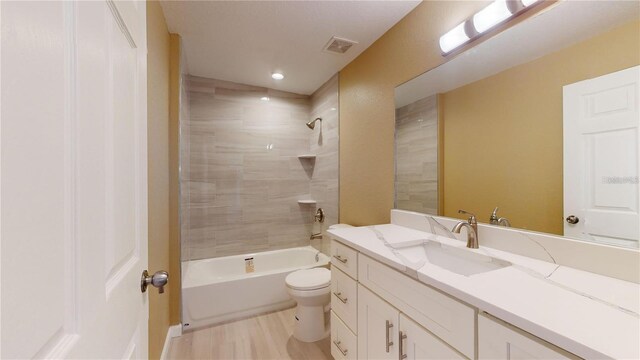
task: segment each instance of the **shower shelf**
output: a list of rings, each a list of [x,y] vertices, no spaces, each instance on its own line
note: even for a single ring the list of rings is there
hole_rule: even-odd
[[[297,158],[302,159],[315,159],[316,157],[316,155],[314,154],[302,154],[297,156],[299,157]]]
[[[314,205],[318,202],[315,200],[298,200],[298,204],[313,205]]]

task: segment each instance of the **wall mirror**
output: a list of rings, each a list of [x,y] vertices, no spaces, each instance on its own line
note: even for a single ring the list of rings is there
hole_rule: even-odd
[[[395,192],[396,208],[465,219],[457,210],[463,209],[476,214],[479,222],[490,223],[492,212],[498,207],[495,219],[504,218],[514,227],[618,246],[638,248],[640,227],[638,170],[640,166],[639,128],[640,78],[640,3],[625,1],[561,1],[455,56],[447,62],[397,87],[395,92],[396,114],[395,153],[396,163]]]

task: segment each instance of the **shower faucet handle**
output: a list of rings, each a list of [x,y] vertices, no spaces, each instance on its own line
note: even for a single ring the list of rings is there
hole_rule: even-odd
[[[325,217],[324,212],[322,208],[318,208],[315,215],[314,216],[315,221],[322,223],[324,222]]]
[[[148,286],[151,285],[157,288],[160,294],[164,293],[164,287],[168,282],[169,275],[168,272],[163,270],[155,272],[151,277],[147,270],[143,270],[141,278],[141,290],[143,293],[146,292]]]

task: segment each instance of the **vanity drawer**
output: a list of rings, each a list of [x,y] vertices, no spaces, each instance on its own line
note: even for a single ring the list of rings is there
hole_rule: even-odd
[[[331,353],[334,359],[357,359],[357,337],[332,310],[331,313]]]
[[[338,269],[332,266],[331,273],[331,308],[354,333],[357,333],[357,282]]]
[[[475,309],[416,280],[364,255],[360,254],[359,261],[359,282],[371,290],[432,333],[470,359],[475,359],[475,323],[476,313]]]
[[[533,336],[509,324],[485,314],[478,315],[478,359],[542,359],[550,360],[555,359],[579,359],[579,358],[555,346]]]
[[[331,261],[332,265],[338,268],[351,277],[357,280],[357,251],[339,242],[334,240],[331,246]]]

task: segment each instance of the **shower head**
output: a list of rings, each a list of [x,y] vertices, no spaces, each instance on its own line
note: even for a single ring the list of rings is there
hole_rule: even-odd
[[[321,118],[317,118],[313,120],[306,123],[306,124],[309,128],[313,130],[315,126],[315,122],[318,121],[322,121],[322,119]]]

